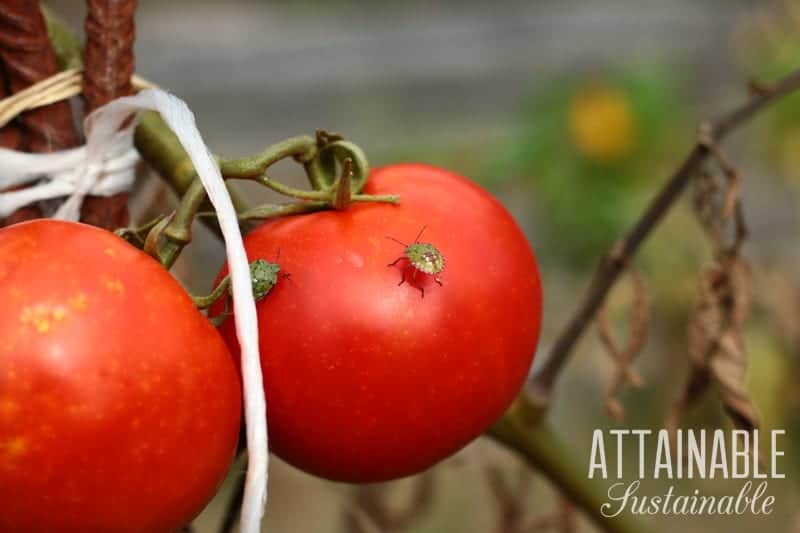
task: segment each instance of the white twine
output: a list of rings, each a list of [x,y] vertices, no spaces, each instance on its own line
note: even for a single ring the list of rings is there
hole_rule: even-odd
[[[159,89],[147,89],[134,96],[119,98],[92,112],[86,119],[87,145],[77,149],[48,154],[22,154],[9,150],[0,150],[0,188],[28,182],[46,173],[50,181],[30,188],[38,191],[29,198],[51,198],[69,194],[69,198],[58,212],[65,218],[75,217],[86,194],[111,194],[133,175],[127,169],[131,157],[133,124],[120,132],[120,127],[134,113],[146,109],[158,111],[182,144],[194,166],[218,215],[219,224],[225,242],[232,286],[236,333],[241,347],[241,360],[248,453],[248,464],[240,527],[241,533],[259,533],[267,497],[268,455],[266,408],[259,354],[256,308],[252,290],[249,266],[238,224],[236,213],[218,167],[198,132],[192,112],[182,100]],[[0,205],[7,209],[19,203],[20,193],[15,191],[0,194]]]
[[[127,191],[132,187],[139,158],[132,141],[133,126],[121,131],[95,127],[90,116],[83,125],[87,140],[86,146],[50,154],[31,154],[0,148],[0,190],[40,181],[40,183],[17,191],[0,193],[0,218],[7,217],[19,208],[44,200],[65,197],[70,197],[52,217],[57,219],[78,220],[83,199],[88,193],[95,196],[110,196]],[[81,92],[82,68],[74,68],[60,72],[8,97],[0,100],[0,128],[20,113],[74,96]],[[135,88],[153,88],[154,84],[134,75],[131,81]]]
[[[0,190],[41,180],[38,184],[15,191],[0,192],[0,218],[8,216],[19,208],[39,201],[56,198],[69,197],[54,214],[53,218],[78,221],[83,200],[88,193],[97,196],[110,196],[130,190],[133,184],[139,156],[132,144],[133,127],[117,131],[102,127],[98,128],[91,119],[94,113],[86,121],[87,144],[78,148],[45,154],[29,154],[0,147]]]

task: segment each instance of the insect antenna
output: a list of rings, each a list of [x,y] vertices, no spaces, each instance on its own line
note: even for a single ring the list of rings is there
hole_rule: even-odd
[[[389,236],[385,236],[386,238],[391,240],[405,247],[409,247],[407,246],[409,245],[393,237]]]
[[[424,225],[417,236],[414,241],[414,243],[417,243],[427,227],[428,226]]]

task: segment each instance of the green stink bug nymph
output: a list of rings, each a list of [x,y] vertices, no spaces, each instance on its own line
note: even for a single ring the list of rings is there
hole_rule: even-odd
[[[426,228],[424,225],[412,244],[407,244],[399,240],[389,236],[386,237],[405,247],[404,254],[387,266],[392,267],[402,260],[409,262],[403,270],[400,282],[398,286],[404,283],[409,270],[413,270],[412,277],[412,281],[416,283],[418,271],[432,276],[435,282],[442,286],[442,282],[438,275],[444,270],[445,260],[443,256],[433,244],[425,242],[418,242]],[[426,292],[422,286],[415,285],[420,290],[422,298]]]
[[[279,249],[275,263],[262,259],[258,259],[250,263],[250,272],[253,295],[256,302],[265,298],[280,279],[290,278],[290,274],[282,271],[277,261],[281,255]],[[230,300],[232,297],[232,292],[230,289],[230,277],[226,276],[220,283],[215,290],[210,296],[194,300],[208,300],[206,305],[201,304],[200,307],[207,307],[224,295],[225,296],[223,312],[210,320],[215,326],[219,326],[230,314]]]
[[[277,284],[280,271],[280,266],[276,263],[272,263],[262,259],[257,259],[250,264],[250,272],[254,298],[258,301],[267,295],[272,288]],[[284,273],[283,276],[288,275]]]

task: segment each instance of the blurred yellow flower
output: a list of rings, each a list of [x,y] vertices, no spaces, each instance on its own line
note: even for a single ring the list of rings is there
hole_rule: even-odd
[[[573,143],[584,156],[596,162],[604,163],[630,155],[634,147],[636,133],[633,114],[626,96],[622,91],[610,85],[598,83],[592,83],[579,90],[570,100],[568,113],[569,129]]]

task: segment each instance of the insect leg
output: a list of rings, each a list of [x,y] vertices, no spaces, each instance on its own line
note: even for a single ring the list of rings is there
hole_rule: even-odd
[[[406,280],[406,274],[409,268],[409,266],[406,266],[403,270],[402,272],[401,279],[400,283],[398,283],[398,286],[402,285]]]
[[[389,267],[394,266],[400,261],[406,257],[404,256],[400,256],[393,262],[388,264],[387,266]]]

